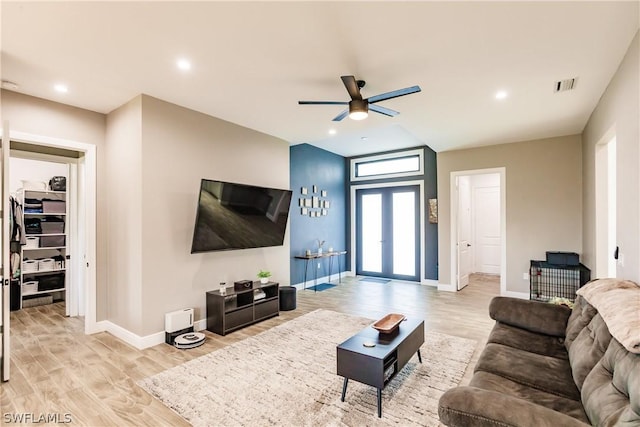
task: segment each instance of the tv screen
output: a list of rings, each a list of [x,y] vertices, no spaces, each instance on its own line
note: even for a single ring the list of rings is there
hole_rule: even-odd
[[[276,189],[218,181],[203,179],[201,181],[197,213],[193,236],[191,253],[275,246],[282,246],[290,207],[292,192],[288,190]]]

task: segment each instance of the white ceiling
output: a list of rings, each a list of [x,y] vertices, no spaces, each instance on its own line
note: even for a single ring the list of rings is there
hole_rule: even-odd
[[[616,2],[358,2],[12,2],[2,1],[2,79],[18,83],[20,92],[107,114],[139,94],[143,93],[281,138],[294,144],[306,142],[345,156],[349,156],[426,144],[438,151],[580,133],[640,26],[638,1]],[[353,75],[368,82],[362,92],[365,97],[418,84],[423,92],[379,103],[401,112],[395,119],[373,113],[365,121],[330,121],[342,110],[341,106],[299,106],[297,100],[349,100],[340,75]],[[578,76],[575,90],[554,94],[554,81]],[[189,72],[177,70],[176,59],[183,57],[193,62]],[[68,94],[55,93],[52,86],[59,81],[69,86]],[[508,90],[508,98],[499,102],[493,96],[499,90]],[[337,133],[330,137],[328,131],[333,127]]]

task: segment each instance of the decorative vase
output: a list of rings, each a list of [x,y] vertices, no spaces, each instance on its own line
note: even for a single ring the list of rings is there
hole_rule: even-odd
[[[323,250],[322,249],[320,246],[318,249],[318,255],[321,255]]]
[[[264,278],[260,278],[260,283],[263,284],[267,284],[269,282],[269,278],[263,277]]]

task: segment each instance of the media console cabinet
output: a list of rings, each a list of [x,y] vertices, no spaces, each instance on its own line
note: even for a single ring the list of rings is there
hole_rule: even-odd
[[[228,287],[223,294],[218,290],[206,292],[207,330],[220,335],[225,335],[230,332],[263,320],[279,315],[279,283],[271,282],[264,284],[254,281],[251,289],[236,290]]]

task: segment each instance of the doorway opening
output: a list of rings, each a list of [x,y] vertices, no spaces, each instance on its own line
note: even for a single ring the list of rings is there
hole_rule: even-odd
[[[460,290],[469,284],[469,276],[475,273],[500,276],[501,294],[506,291],[506,208],[505,185],[505,168],[451,172],[451,270],[452,290]]]
[[[9,185],[10,194],[19,209],[19,220],[24,229],[12,244],[12,270],[16,271],[12,277],[11,298],[12,311],[34,306],[45,305],[57,302],[59,309],[67,316],[84,316],[85,273],[82,263],[76,253],[85,253],[84,242],[78,238],[80,225],[84,223],[84,211],[78,208],[78,199],[83,197],[78,192],[78,159],[82,156],[76,152],[62,152],[57,155],[38,153],[36,147],[31,147],[34,151],[22,151],[26,144],[16,144],[20,149],[11,149],[9,167],[10,174]],[[51,188],[50,181],[53,177],[60,177]]]
[[[89,334],[101,331],[96,320],[96,174],[96,146],[80,142],[18,132],[9,131],[11,152],[10,158],[17,157],[50,162],[65,163],[69,165],[68,193],[68,204],[74,207],[70,213],[69,225],[73,230],[69,237],[68,248],[72,256],[67,260],[71,287],[65,309],[68,316],[84,316],[84,333]],[[7,168],[11,174],[10,163]]]
[[[596,146],[595,158],[596,218],[596,246],[596,277],[606,277],[613,278],[617,277],[617,271],[616,218],[617,214],[616,205],[617,178],[616,139],[615,134],[611,137],[612,130]]]

